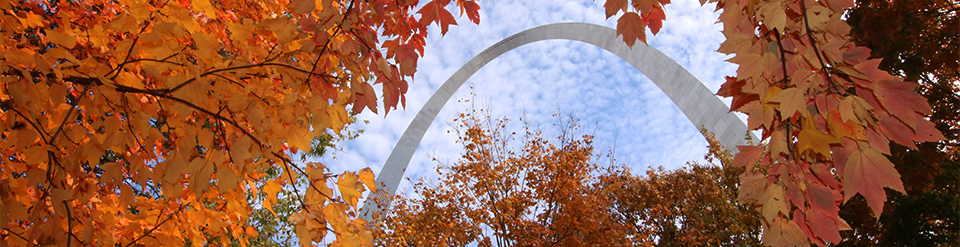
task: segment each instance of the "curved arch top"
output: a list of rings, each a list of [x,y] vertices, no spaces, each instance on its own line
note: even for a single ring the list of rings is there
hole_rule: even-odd
[[[748,131],[746,125],[735,115],[729,112],[729,108],[710,90],[690,73],[676,62],[659,51],[641,42],[637,42],[632,48],[628,46],[618,37],[614,29],[600,25],[584,23],[557,23],[531,28],[501,40],[474,57],[453,74],[429,99],[404,132],[382,168],[376,179],[378,191],[384,191],[388,197],[379,199],[387,207],[396,190],[411,159],[427,129],[435,119],[438,113],[465,81],[486,64],[508,51],[529,43],[545,40],[561,39],[579,41],[600,47],[618,56],[628,62],[655,83],[681,110],[695,126],[703,126],[709,131],[713,132],[722,144],[736,152],[735,146],[746,144],[744,136]],[[370,222],[373,213],[382,211],[374,202],[375,196],[369,196],[360,214]]]

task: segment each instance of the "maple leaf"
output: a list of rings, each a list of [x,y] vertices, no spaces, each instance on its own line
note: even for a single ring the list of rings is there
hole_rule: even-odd
[[[807,101],[803,91],[797,88],[789,88],[781,91],[768,100],[771,102],[779,102],[780,106],[779,110],[783,119],[791,118],[796,114],[800,113],[807,108]]]
[[[759,201],[767,186],[766,182],[765,177],[762,173],[749,171],[744,173],[739,176],[740,181],[741,181],[739,193],[737,199],[738,202],[745,203],[754,203]]]
[[[70,49],[74,48],[77,42],[77,36],[67,31],[62,27],[57,29],[51,30],[47,30],[46,34],[50,41],[56,44],[58,44],[65,48]]]
[[[417,13],[421,14],[420,24],[423,25],[432,23],[436,23],[440,26],[441,30],[441,34],[444,35],[448,30],[449,25],[458,25],[453,15],[449,11],[444,8],[445,4],[439,3],[443,0],[433,0],[423,6]]]
[[[808,246],[809,244],[805,235],[798,225],[793,221],[781,218],[778,218],[768,225],[765,225],[762,237],[762,242],[766,245],[777,247],[785,247]]]
[[[291,8],[291,14],[298,15],[308,13],[313,11],[316,10],[316,1],[312,0],[294,0],[296,1],[291,1],[290,5],[294,5]]]
[[[737,153],[731,165],[745,167],[747,171],[751,170],[760,158],[763,153],[761,148],[756,146],[737,146],[739,153]]]
[[[213,6],[209,0],[192,0],[192,5],[195,11],[199,13],[203,13],[207,15],[207,16],[211,18],[216,17],[216,10]]]
[[[461,10],[460,14],[462,15],[466,14],[469,19],[475,24],[479,24],[480,20],[479,12],[480,6],[474,1],[458,1],[457,3]]]
[[[663,24],[662,23],[666,17],[663,9],[659,6],[655,6],[651,11],[644,14],[643,19],[644,23],[650,28],[651,32],[655,35],[659,32]]]
[[[607,0],[604,4],[606,18],[609,18],[615,15],[620,11],[623,10],[621,11],[627,12],[628,4],[628,0]]]
[[[802,153],[806,150],[809,150],[818,154],[826,156],[827,158],[831,158],[831,144],[835,144],[840,143],[839,139],[830,134],[824,133],[818,130],[813,126],[809,126],[802,129],[797,136],[797,142],[796,147],[798,151]],[[805,122],[810,122],[809,120]]]
[[[860,145],[860,149],[851,153],[844,168],[843,180],[844,196],[844,201],[847,201],[858,193],[864,196],[875,215],[880,215],[883,210],[884,202],[886,199],[886,194],[883,188],[886,187],[906,194],[899,174],[892,163],[876,149],[865,145]]]
[[[373,193],[377,192],[376,184],[373,172],[370,168],[364,168],[359,171],[359,181],[363,182]]]
[[[759,100],[759,95],[751,93],[744,92],[743,89],[746,85],[746,81],[742,80],[738,80],[736,77],[726,76],[725,79],[726,80],[721,86],[716,95],[727,97],[733,97],[730,109],[731,112],[736,111],[741,111],[743,106],[749,103],[754,101]]]
[[[351,206],[356,207],[358,200],[362,195],[365,190],[362,183],[359,181],[360,177],[356,173],[352,172],[346,172],[341,174],[337,182],[338,188],[346,203]]]
[[[900,120],[895,117],[887,116],[880,119],[879,124],[880,129],[884,132],[889,139],[898,143],[902,145],[916,149],[917,147],[914,141],[915,133],[914,131]]]
[[[787,201],[785,190],[778,185],[767,186],[757,203],[763,206],[760,208],[762,217],[769,222],[779,218],[779,213],[788,214],[789,212],[789,205]]]
[[[842,240],[839,232],[839,228],[837,223],[835,217],[829,215],[825,212],[818,210],[810,210],[806,216],[807,219],[810,224],[810,229],[814,232],[816,236],[824,240],[825,242],[838,243]],[[832,212],[832,215],[836,215],[836,212]]]
[[[31,12],[26,12],[25,14],[25,18],[19,20],[23,23],[23,25],[27,27],[40,27],[44,26],[43,21],[43,16],[35,14]]]
[[[632,47],[638,39],[642,42],[646,43],[645,34],[645,26],[641,17],[637,13],[633,12],[628,12],[619,18],[617,22],[617,35],[623,37],[623,41],[629,46]]]
[[[914,92],[914,88],[916,88],[916,84],[904,82],[899,80],[883,80],[876,83],[876,87],[874,93],[877,99],[881,104],[891,115],[895,116],[913,129],[916,129],[917,119],[917,113],[924,114],[930,114],[931,110],[930,106],[927,102],[926,98]]]
[[[870,55],[870,49],[865,47],[856,46],[846,50],[843,56],[844,61],[850,64],[858,64],[868,59]]]

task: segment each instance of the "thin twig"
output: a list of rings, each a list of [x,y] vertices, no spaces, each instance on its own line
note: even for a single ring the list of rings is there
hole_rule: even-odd
[[[181,204],[176,212],[169,214],[168,217],[161,222],[159,222],[152,228],[144,232],[144,234],[134,240],[126,245],[124,245],[128,247],[136,243],[142,239],[147,236],[149,236],[161,226],[174,217],[175,215],[183,210],[183,208],[189,205],[189,203],[185,204]],[[162,213],[162,211],[160,215],[164,215]]]
[[[48,141],[48,145],[53,145],[53,143],[57,137],[62,131],[63,128],[67,122],[67,120],[71,119],[71,115],[79,103],[82,99],[88,92],[92,86],[85,86],[84,90],[77,97],[71,105],[68,111],[64,116],[64,118],[61,123],[58,127],[56,131]]]
[[[801,8],[803,15],[806,32],[808,38],[819,62],[821,66],[821,70],[825,73],[825,77],[828,82],[831,86],[830,89],[839,92],[835,87],[839,87],[832,79],[829,72],[828,67],[823,60],[818,47],[815,39],[812,35],[812,30],[809,25],[809,20],[806,9],[804,0],[801,0]]]
[[[783,79],[781,80],[784,84],[783,87],[786,87],[790,79],[787,74],[786,64],[785,57],[785,51],[783,47],[781,38],[780,31],[775,28],[774,29],[775,37],[776,37],[779,50],[783,74]]]

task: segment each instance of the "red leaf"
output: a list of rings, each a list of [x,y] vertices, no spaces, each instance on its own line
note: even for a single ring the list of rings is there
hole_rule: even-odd
[[[732,102],[730,107],[730,111],[736,111],[748,103],[754,101],[759,100],[759,95],[755,94],[743,93],[742,90],[743,86],[746,84],[744,80],[739,80],[735,77],[726,76],[726,81],[717,92],[717,95],[728,97],[733,97]]]
[[[852,153],[845,166],[844,171],[844,201],[848,200],[858,193],[864,196],[875,215],[880,215],[883,210],[884,202],[887,198],[883,188],[887,187],[900,192],[905,193],[900,175],[888,158],[875,149],[870,147],[861,145],[860,150]]]
[[[844,61],[850,64],[858,64],[866,60],[870,55],[870,49],[865,47],[856,46],[851,48],[847,49],[843,56]]]
[[[479,24],[480,20],[479,12],[480,6],[474,1],[459,1],[456,3],[460,6],[461,14],[462,16],[465,12],[467,16],[474,24]]]
[[[839,234],[839,229],[834,218],[839,217],[835,215],[831,217],[818,210],[810,210],[807,215],[808,221],[810,224],[810,228],[817,237],[827,242],[838,243],[842,240]]]
[[[873,147],[877,149],[882,153],[886,154],[890,154],[889,140],[877,131],[874,127],[866,128],[865,135],[867,138],[868,143]]]
[[[813,240],[817,245],[824,245],[825,243],[819,239],[817,239],[807,223],[807,219],[804,212],[800,208],[794,209],[793,217],[792,221],[797,224],[799,228],[803,231],[808,238]]]
[[[763,153],[761,148],[756,146],[737,146],[739,153],[737,153],[732,163],[733,166],[746,167],[746,170],[752,170],[753,167]]]
[[[880,127],[889,139],[908,147],[915,149],[918,149],[913,140],[915,136],[915,132],[898,119],[891,116],[887,116],[880,119],[879,124]]]
[[[437,3],[441,0],[434,0],[424,5],[417,13],[421,13],[420,25],[427,25],[436,22],[440,26],[442,35],[446,33],[448,29],[449,25],[457,25],[455,18],[449,11],[444,8],[446,4]]]
[[[946,140],[942,133],[936,128],[935,124],[925,119],[918,115],[917,117],[918,119],[916,127],[916,136],[914,139],[915,141],[924,142],[933,142],[937,141]]]
[[[882,70],[878,69],[881,59],[871,59],[854,65],[855,68],[866,76],[868,78],[862,78],[875,82],[891,79],[897,79],[887,72]]]
[[[646,25],[650,28],[651,32],[655,35],[658,33],[662,26],[662,22],[666,17],[664,12],[662,8],[656,5],[651,11],[644,16],[643,20]]]
[[[810,204],[811,208],[835,215],[839,212],[839,208],[837,202],[843,198],[837,192],[821,184],[810,184],[807,188],[807,199]]]
[[[899,80],[884,80],[876,83],[876,87],[874,93],[881,104],[891,115],[895,116],[912,128],[916,128],[917,112],[924,114],[931,114],[931,108],[924,97],[916,93],[913,89],[918,85],[911,83],[903,82]]]
[[[645,27],[642,19],[637,13],[633,12],[627,12],[622,16],[618,19],[617,30],[617,34],[618,36],[622,35],[624,41],[628,46],[632,47],[638,39],[642,42],[646,43],[645,34]]]

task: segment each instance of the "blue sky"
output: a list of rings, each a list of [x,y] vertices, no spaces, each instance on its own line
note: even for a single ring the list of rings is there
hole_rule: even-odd
[[[644,172],[649,167],[677,168],[692,160],[702,160],[706,143],[695,127],[663,93],[641,73],[619,58],[597,47],[578,42],[553,40],[532,43],[506,53],[488,64],[471,77],[444,108],[428,130],[406,173],[410,179],[436,178],[434,158],[449,164],[457,160],[462,150],[450,125],[456,113],[467,109],[457,100],[471,97],[469,86],[473,85],[478,100],[496,116],[510,117],[518,131],[522,124],[517,120],[523,116],[529,121],[543,125],[545,133],[552,133],[549,125],[557,121],[551,115],[560,110],[578,117],[585,133],[594,134],[597,151],[606,152],[615,146],[618,160],[632,168],[635,174]],[[451,27],[446,36],[441,36],[438,26],[432,25],[424,57],[420,60],[417,73],[407,93],[406,108],[392,111],[386,117],[365,111],[351,128],[365,130],[357,139],[338,143],[340,150],[321,160],[334,172],[371,167],[377,174],[400,136],[424,103],[444,81],[471,58],[496,42],[513,34],[537,26],[561,22],[584,22],[616,27],[616,17],[606,20],[602,1],[558,0],[481,0],[481,22],[478,26],[469,22],[465,16],[457,19],[460,25]],[[687,0],[669,4],[666,10],[667,18],[659,35],[647,34],[649,44],[675,60],[715,92],[726,75],[735,75],[735,65],[723,61],[729,57],[716,51],[723,39],[713,5],[700,6],[699,1]],[[401,183],[401,192],[410,187],[409,181]]]

